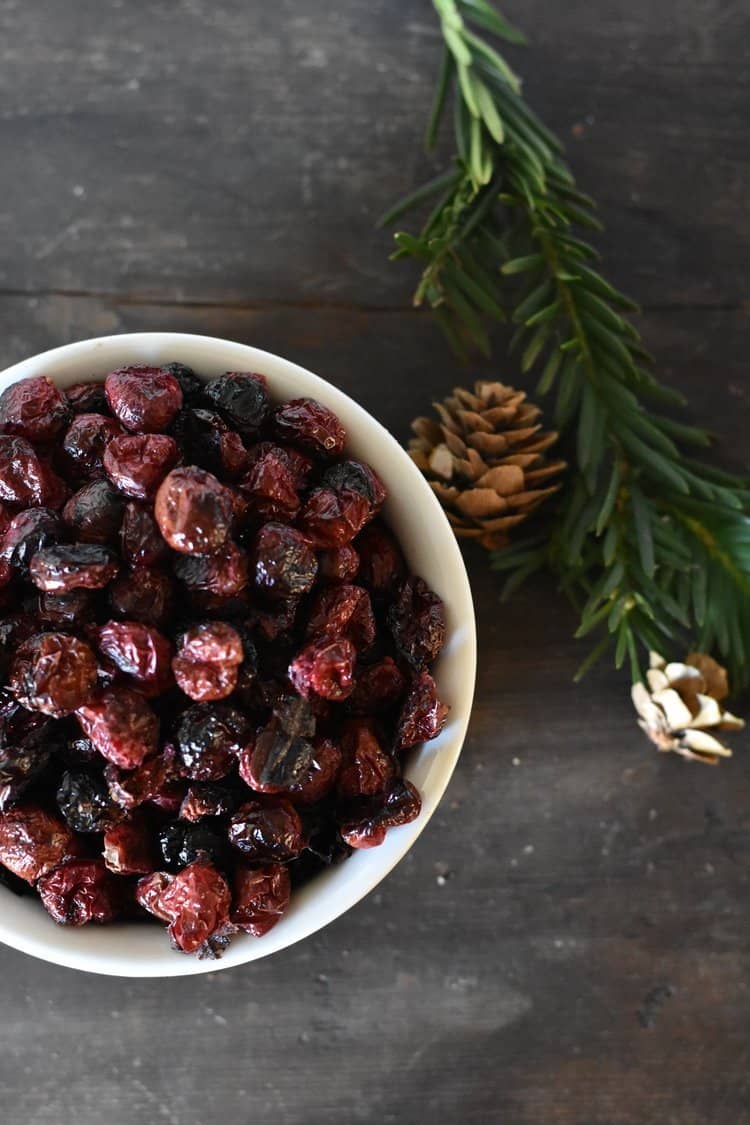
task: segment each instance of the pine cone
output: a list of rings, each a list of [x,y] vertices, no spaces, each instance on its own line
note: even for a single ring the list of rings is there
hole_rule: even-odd
[[[741,730],[745,722],[722,708],[721,702],[729,693],[726,671],[712,657],[698,653],[689,653],[684,663],[669,663],[652,651],[647,676],[648,686],[637,682],[632,689],[632,701],[639,715],[639,725],[661,752],[676,752],[690,760],[716,765],[722,757],[730,757],[733,752],[709,731]]]
[[[465,388],[455,388],[452,396],[434,405],[440,420],[419,417],[411,425],[417,436],[410,441],[409,451],[412,459],[424,473],[443,506],[457,536],[476,540],[488,549],[498,549],[507,545],[510,530],[525,519],[548,497],[560,488],[560,482],[545,484],[565,468],[565,462],[547,460],[546,451],[557,439],[557,433],[541,432],[540,409],[527,401],[524,393],[497,382],[477,381],[472,392]]]

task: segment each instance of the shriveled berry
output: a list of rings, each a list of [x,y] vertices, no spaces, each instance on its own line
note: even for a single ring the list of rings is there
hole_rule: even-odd
[[[269,409],[269,397],[267,381],[263,375],[255,373],[229,372],[206,383],[204,389],[205,397],[233,428],[243,435],[250,435],[257,432],[267,416]]]
[[[411,576],[401,586],[388,612],[387,622],[399,654],[416,670],[422,670],[435,660],[443,647],[445,636],[445,614],[442,600],[419,578]]]
[[[122,617],[139,621],[159,627],[165,623],[171,613],[174,601],[174,585],[167,573],[145,566],[136,566],[129,572],[121,575],[110,587],[108,592],[110,604],[114,612]]]
[[[135,365],[116,370],[107,375],[105,382],[105,392],[110,409],[125,428],[135,432],[155,433],[166,430],[182,405],[183,397],[179,382],[173,375],[161,368],[142,365]]]
[[[91,769],[75,768],[64,771],[57,792],[57,805],[67,824],[76,832],[84,834],[102,832],[120,816],[119,810],[112,800],[107,786],[102,776]]]
[[[63,519],[77,540],[86,543],[109,544],[116,543],[120,529],[124,510],[124,502],[122,497],[105,479],[98,479],[84,486],[67,501],[62,512]]]
[[[55,511],[60,511],[70,495],[70,489],[51,467],[49,463],[42,460],[40,464],[41,489],[39,503]]]
[[[223,478],[233,479],[243,472],[247,464],[248,454],[241,436],[229,427],[222,417],[215,411],[203,409],[188,409],[181,412],[175,421],[173,432],[183,452],[183,458],[187,463],[196,465]]]
[[[103,472],[103,455],[108,443],[123,433],[122,426],[113,418],[99,413],[79,413],[72,420],[63,440],[62,450],[72,471],[79,477],[86,477]]]
[[[222,547],[230,533],[234,514],[231,493],[212,474],[193,466],[173,470],[165,479],[158,490],[155,503],[155,516],[163,537],[174,551],[189,554],[213,554]]]
[[[39,507],[28,509],[15,515],[3,532],[0,550],[0,556],[25,577],[27,576],[29,563],[34,554],[43,548],[57,543],[66,536],[66,529],[58,514],[47,508]]]
[[[58,594],[40,593],[38,608],[39,617],[44,623],[61,628],[81,627],[93,618],[92,594],[88,591],[83,589],[77,589],[64,594]]]
[[[367,465],[361,462],[352,460],[346,460],[335,464],[326,469],[321,478],[321,486],[336,492],[349,491],[357,493],[366,498],[370,504],[373,511],[379,510],[386,498],[386,490],[377,474]]]
[[[163,369],[174,377],[179,384],[183,394],[183,401],[187,403],[198,399],[202,393],[204,382],[199,378],[191,367],[177,362],[173,362],[163,365]]]
[[[117,621],[111,620],[99,629],[97,641],[100,651],[113,662],[121,672],[131,677],[136,688],[148,696],[157,696],[168,690],[173,682],[171,666],[173,651],[171,642],[153,626],[133,621]]]
[[[161,535],[151,509],[146,505],[131,501],[125,507],[120,528],[120,540],[121,554],[131,566],[155,566],[169,557],[169,550]]]
[[[284,524],[273,522],[264,525],[257,534],[251,550],[251,570],[255,586],[258,591],[273,599],[284,599],[298,596],[310,590],[316,578],[318,566],[315,554],[304,536],[298,531]]]
[[[313,761],[314,751],[312,744],[308,739],[281,729],[277,722],[272,722],[257,737],[253,745],[246,747],[240,757],[240,775],[249,786],[259,792],[276,793],[288,790],[307,779]]]
[[[37,442],[50,442],[67,424],[72,413],[68,400],[46,375],[26,378],[10,385],[0,395],[0,429],[3,433],[16,435]]]
[[[210,956],[213,951],[211,943],[220,942],[226,930],[231,899],[230,889],[223,876],[209,863],[198,861],[174,875],[159,871],[142,879],[137,883],[136,898],[141,906],[164,921],[168,922],[168,932],[174,947],[186,953],[198,952]]]
[[[396,733],[396,747],[401,750],[406,749],[419,743],[433,739],[440,733],[446,721],[449,709],[439,698],[434,680],[428,672],[421,672],[415,679],[404,701],[397,724]]]
[[[279,797],[264,797],[244,803],[231,818],[228,832],[230,844],[246,858],[252,862],[270,860],[284,861],[292,858],[300,852],[304,844],[302,821],[293,805],[286,799]]]
[[[31,561],[29,569],[32,582],[42,591],[54,593],[66,593],[76,588],[101,589],[113,579],[119,568],[117,559],[113,552],[104,546],[85,543],[86,544],[59,545],[46,548],[35,554]]]
[[[103,859],[108,870],[119,875],[128,875],[145,874],[154,870],[156,866],[155,850],[152,846],[148,823],[143,815],[137,812],[128,819],[109,827],[105,830],[103,844]]]
[[[327,488],[318,488],[311,492],[302,509],[299,518],[300,527],[315,546],[322,548],[339,547],[350,543],[371,517],[372,509],[369,501],[359,493],[350,491],[336,492]]]
[[[405,562],[400,549],[392,535],[379,524],[375,524],[366,528],[355,540],[354,545],[360,555],[360,566],[358,576],[359,583],[365,586],[375,595],[389,595],[399,584],[405,571]]]
[[[359,670],[356,676],[354,691],[348,699],[346,705],[348,712],[357,715],[376,715],[388,709],[402,698],[406,689],[406,680],[392,657],[386,657],[382,660]]]
[[[230,921],[241,930],[256,937],[261,937],[277,924],[289,904],[291,892],[288,868],[282,863],[271,863],[258,867],[250,867],[240,863],[236,866],[233,879],[232,906],[230,912]]]
[[[391,784],[383,800],[375,802],[372,808],[357,818],[343,823],[340,830],[343,839],[351,848],[364,849],[382,844],[388,828],[395,827],[409,823],[417,818],[421,811],[421,799],[418,792],[411,782],[401,779],[395,779]]]
[[[181,804],[179,815],[179,819],[192,823],[197,822],[207,817],[211,818],[225,815],[233,812],[237,806],[238,799],[234,792],[229,788],[220,784],[205,782],[190,786]]]
[[[172,663],[174,674],[178,685],[186,695],[198,702],[223,699],[230,695],[237,683],[239,667],[244,660],[241,639],[236,630],[224,622],[209,622],[190,629],[183,636],[177,653]]]
[[[358,586],[345,584],[337,586],[324,587],[315,597],[310,608],[306,632],[308,638],[327,636],[331,638],[348,637],[359,651],[367,649],[375,639],[376,625],[369,596],[365,589]]]
[[[31,444],[24,438],[7,434],[0,434],[0,501],[24,507],[38,506],[43,504],[56,508],[58,504],[49,504],[51,479],[49,470],[42,462]]]
[[[83,382],[67,387],[64,392],[69,405],[75,414],[107,414],[109,409],[103,382]]]
[[[9,809],[0,815],[0,864],[28,883],[33,883],[62,863],[78,855],[80,851],[80,846],[71,829],[61,820],[35,805],[23,804]]]
[[[57,924],[79,926],[92,922],[102,924],[110,922],[120,914],[121,889],[101,859],[76,859],[68,861],[40,879],[37,888],[44,907]]]
[[[131,769],[138,766],[151,754],[155,753],[158,745],[159,720],[142,695],[123,687],[100,690],[82,707],[77,710],[76,715],[84,733],[92,742],[101,755],[115,765],[124,769]]]
[[[273,415],[273,427],[279,437],[310,452],[317,457],[330,460],[342,454],[346,440],[346,431],[335,413],[313,398],[298,398],[289,401],[276,408]]]
[[[350,544],[320,552],[319,558],[319,577],[326,582],[333,583],[353,581],[357,574],[360,564],[359,554]]]
[[[229,540],[219,551],[212,555],[181,555],[175,561],[174,570],[176,575],[190,591],[204,591],[224,597],[237,595],[246,588],[249,578],[249,566],[247,553]]]
[[[384,792],[397,771],[394,759],[383,749],[370,722],[363,720],[349,720],[343,727],[340,741],[342,760],[337,786],[339,795],[344,798],[370,797]]]
[[[332,791],[336,783],[342,761],[342,754],[338,745],[328,738],[316,738],[313,744],[313,757],[306,776],[287,790],[288,799],[298,806],[310,806],[320,801]]]
[[[300,695],[310,698],[313,694],[332,701],[341,701],[351,694],[354,686],[353,675],[356,652],[351,642],[347,638],[333,639],[324,637],[310,643],[299,652],[289,667],[289,678]]]
[[[166,825],[159,831],[158,840],[162,861],[167,870],[176,872],[199,860],[207,861],[221,868],[226,862],[228,849],[226,840],[204,826],[177,821]]]
[[[153,497],[165,476],[176,464],[179,458],[179,452],[174,439],[164,433],[125,434],[109,442],[103,456],[103,465],[109,479],[118,490],[129,498],[143,500]]]
[[[56,718],[70,714],[88,700],[96,685],[97,668],[94,654],[86,643],[68,634],[56,632],[39,633],[22,644],[16,651],[10,670],[10,686],[19,702],[30,710],[39,711]]]
[[[300,598],[292,598],[272,604],[269,608],[256,608],[253,621],[262,635],[269,641],[274,641],[282,637],[294,628],[297,611],[299,607]]]
[[[290,520],[298,513],[301,503],[298,489],[299,472],[282,448],[266,442],[251,451],[252,465],[239,483],[240,489],[248,499],[253,514],[265,520]]]
[[[20,705],[10,693],[3,691],[0,696],[0,811],[17,801],[27,787],[47,766],[52,753],[61,750],[61,741],[57,733],[56,725],[51,719],[36,712],[30,712]]]
[[[250,737],[247,720],[241,712],[227,705],[193,705],[183,713],[176,731],[176,741],[178,754],[188,776],[199,781],[217,780],[226,776],[233,767],[236,757]]]
[[[156,800],[167,790],[176,777],[176,766],[172,757],[166,752],[154,753],[135,768],[126,772],[109,763],[104,766],[104,774],[113,800],[122,808],[129,811],[147,802]]]

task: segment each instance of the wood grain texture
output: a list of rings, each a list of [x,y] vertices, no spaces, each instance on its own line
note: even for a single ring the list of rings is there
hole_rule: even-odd
[[[634,726],[625,681],[604,666],[577,688],[570,681],[581,656],[570,611],[544,581],[500,607],[497,584],[480,554],[467,555],[480,623],[480,671],[471,733],[447,798],[415,848],[378,891],[326,931],[264,963],[184,982],[123,982],[79,976],[0,948],[0,1119],[10,1125],[200,1125],[212,1119],[257,1125],[419,1125],[428,1118],[454,1125],[746,1125],[749,1121],[750,762],[746,736],[734,761],[718,770],[693,768],[652,753]],[[415,138],[429,100],[437,43],[428,0],[246,3],[239,0],[0,2],[0,366],[71,338],[159,327],[228,336],[279,351],[345,388],[404,440],[410,418],[461,377],[429,321],[406,308],[409,274],[386,264],[387,239],[372,229],[373,216],[428,169]],[[566,136],[580,180],[599,198],[609,228],[603,242],[611,275],[645,301],[644,332],[667,379],[690,395],[692,415],[723,434],[722,457],[748,471],[750,221],[746,212],[749,18],[745,6],[720,0],[601,0],[597,5],[530,0],[505,5],[533,34],[536,48],[521,60],[531,99]]]

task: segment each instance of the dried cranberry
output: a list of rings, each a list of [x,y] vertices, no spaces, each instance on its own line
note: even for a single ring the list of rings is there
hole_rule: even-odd
[[[34,554],[45,547],[55,544],[65,537],[65,528],[59,516],[49,508],[37,507],[18,513],[10,522],[4,532],[0,549],[0,556],[25,577],[28,573],[29,563]]]
[[[157,493],[155,505],[155,516],[163,537],[172,549],[185,554],[213,554],[222,547],[230,533],[234,513],[231,492],[211,474],[196,467],[174,469],[164,480]]]
[[[266,418],[269,408],[269,398],[267,381],[263,375],[252,373],[229,372],[206,383],[204,389],[205,396],[233,428],[243,435],[252,434],[258,430]]]
[[[314,545],[321,548],[339,547],[350,543],[371,517],[372,511],[369,501],[359,493],[348,491],[339,493],[327,488],[318,488],[311,492],[300,513],[299,522],[302,529]]]
[[[399,654],[416,670],[422,670],[436,659],[442,649],[445,638],[445,614],[442,600],[419,578],[412,576],[404,582],[388,612],[387,621]]]
[[[301,532],[282,524],[274,522],[263,525],[256,536],[251,553],[251,565],[255,587],[270,598],[279,599],[294,597],[305,593],[311,589],[317,574],[317,558]]]
[[[104,774],[113,800],[123,809],[131,810],[147,802],[157,799],[171,784],[175,778],[176,768],[173,759],[166,752],[153,755],[144,760],[141,765],[126,773],[109,763],[104,768]]]
[[[67,862],[39,880],[38,889],[43,905],[57,924],[79,926],[92,922],[101,924],[111,922],[120,913],[121,891],[114,878],[107,870],[101,859],[75,859]]]
[[[334,788],[342,762],[342,753],[338,746],[331,739],[317,738],[313,745],[313,757],[307,775],[287,790],[287,796],[295,805],[304,806],[312,805],[323,799]]]
[[[236,807],[238,802],[236,797],[232,790],[225,786],[209,782],[205,782],[190,786],[181,804],[179,815],[180,819],[191,823],[196,822],[206,817],[212,818],[232,813]]]
[[[39,598],[38,612],[41,620],[46,624],[54,625],[62,628],[69,627],[80,627],[93,618],[93,609],[90,592],[83,589],[77,589],[64,594],[58,594],[40,593]]]
[[[100,691],[84,706],[77,710],[76,715],[85,735],[90,739],[101,755],[116,766],[126,769],[131,769],[140,765],[148,755],[155,752],[158,744],[159,720],[142,696],[126,688],[106,689]]]
[[[173,661],[173,671],[178,685],[186,695],[198,702],[218,700],[230,695],[237,683],[239,667],[243,660],[242,642],[236,630],[224,622],[209,622],[189,630],[182,638],[178,652]]]
[[[47,547],[33,556],[29,567],[31,579],[38,588],[46,592],[65,593],[77,588],[98,589],[105,587],[118,572],[118,562],[113,552],[103,546],[94,544],[75,544]]]
[[[308,638],[327,636],[331,638],[349,638],[359,651],[367,649],[375,639],[376,625],[369,596],[366,590],[361,587],[346,584],[322,589],[316,596],[310,608],[306,632]]]
[[[10,686],[19,701],[24,707],[59,718],[71,713],[86,702],[95,688],[97,670],[95,657],[88,645],[69,634],[51,632],[35,635],[17,649],[10,669]]]
[[[250,801],[242,805],[229,821],[229,842],[247,859],[253,861],[277,860],[282,861],[290,859],[297,855],[304,845],[302,822],[294,806],[286,799],[279,797],[265,797]]]
[[[355,689],[345,705],[351,714],[372,715],[381,713],[402,698],[406,689],[406,680],[392,657],[386,657],[377,663],[363,668],[356,674]]]
[[[128,573],[121,575],[111,586],[108,592],[110,603],[114,612],[123,617],[158,626],[165,623],[171,612],[174,599],[173,583],[165,573],[145,566],[136,566]]]
[[[175,560],[175,575],[191,590],[204,591],[224,597],[236,595],[247,587],[249,567],[247,553],[228,540],[217,553],[209,556],[183,555]]]
[[[61,747],[55,724],[52,720],[38,713],[32,713],[24,708],[6,691],[0,697],[2,704],[0,711],[0,811],[17,801],[27,787],[46,767],[53,752],[59,751]]]
[[[199,781],[217,780],[226,776],[233,767],[235,759],[248,739],[249,735],[247,719],[240,711],[226,705],[199,705],[188,708],[181,717],[176,733],[177,751],[188,776]]]
[[[346,582],[352,581],[357,574],[360,564],[359,554],[350,544],[340,547],[321,552],[319,556],[319,575],[322,580],[329,583]]]
[[[337,416],[328,408],[316,400],[309,398],[299,398],[286,402],[275,409],[273,416],[273,424],[275,431],[280,438],[311,452],[317,457],[332,459],[343,452],[346,440],[346,432]]]
[[[242,864],[237,865],[234,871],[232,905],[230,912],[230,921],[240,929],[256,937],[261,937],[277,923],[287,908],[290,900],[291,888],[288,868],[281,863],[271,863],[258,867],[249,867]]]
[[[326,469],[321,478],[322,487],[338,492],[347,491],[358,493],[367,499],[373,511],[377,511],[383,504],[386,498],[386,491],[380,479],[370,467],[360,462],[352,460],[347,460],[336,464]]]
[[[144,505],[132,501],[126,504],[120,528],[120,544],[122,554],[130,565],[154,566],[168,558],[169,550],[161,535],[151,510]]]
[[[192,402],[201,396],[204,384],[191,367],[177,362],[173,362],[163,365],[163,369],[174,377],[181,387],[184,402]]]
[[[86,477],[103,471],[103,456],[105,448],[110,441],[123,433],[122,428],[116,420],[103,414],[91,413],[79,413],[73,419],[65,435],[62,445],[62,449],[73,472],[80,477]]]
[[[57,504],[48,504],[51,484],[50,471],[42,462],[31,444],[23,438],[6,434],[0,434],[0,500],[16,505],[27,507],[44,504],[57,508]]]
[[[298,473],[282,448],[266,443],[251,451],[252,463],[247,473],[239,483],[239,487],[249,500],[252,512],[261,518],[268,520],[291,520],[297,513],[301,504],[298,489]]]
[[[179,451],[173,438],[161,433],[129,434],[114,438],[108,445],[104,453],[103,464],[108,477],[120,492],[133,499],[147,499],[153,497],[165,476],[175,465],[179,458]]]
[[[17,435],[30,441],[41,442],[51,441],[66,426],[72,410],[65,396],[47,376],[38,376],[24,379],[10,385],[0,395],[0,429],[3,433]]]
[[[368,797],[384,792],[396,772],[395,762],[385,751],[378,740],[370,722],[363,720],[350,720],[343,727],[340,740],[342,759],[342,763],[338,778],[338,792],[341,797],[348,798]]]
[[[64,772],[57,790],[57,805],[66,822],[75,832],[87,834],[101,832],[120,817],[119,811],[113,801],[103,777],[90,769],[78,768],[68,770]]]
[[[106,414],[109,409],[103,382],[84,382],[75,384],[66,388],[65,393],[68,403],[75,414]]]
[[[173,432],[182,449],[184,460],[219,476],[231,479],[240,475],[246,467],[248,455],[241,436],[230,428],[219,414],[212,410],[198,409],[183,410],[175,421]]]
[[[84,486],[69,499],[63,510],[63,520],[73,531],[77,540],[87,543],[111,544],[116,542],[120,529],[124,508],[123,498],[105,479],[98,479]]]
[[[421,811],[421,799],[417,790],[409,781],[398,779],[391,784],[382,804],[376,805],[373,810],[353,820],[343,823],[340,830],[342,838],[351,848],[364,849],[383,844],[387,829],[409,823],[417,818]]]
[[[226,841],[204,826],[177,821],[164,826],[159,832],[158,841],[163,863],[167,870],[176,872],[199,860],[203,860],[222,868],[225,864],[228,850]]]
[[[34,805],[14,806],[0,815],[0,863],[28,883],[33,883],[65,861],[79,854],[80,846],[72,832],[60,819]]]
[[[212,945],[218,938],[220,943],[228,924],[228,915],[231,899],[229,887],[221,874],[209,863],[199,860],[175,875],[157,872],[142,879],[137,884],[136,897],[141,906],[168,924],[168,932],[174,946],[185,953],[202,952],[211,955]]]
[[[415,679],[404,702],[397,724],[396,733],[396,747],[402,750],[436,737],[441,731],[446,721],[449,709],[439,698],[434,680],[427,672],[422,672]]]
[[[281,728],[277,722],[272,722],[260,733],[252,746],[246,747],[240,758],[240,774],[247,785],[259,792],[276,793],[291,789],[307,779],[312,766],[314,751],[312,743],[307,738]]]
[[[103,857],[105,865],[111,872],[120,875],[146,874],[154,870],[156,866],[155,856],[152,848],[148,825],[142,814],[136,813],[129,819],[109,827],[105,830],[103,844]]]
[[[156,433],[166,429],[182,405],[183,397],[180,385],[174,376],[161,368],[141,365],[120,368],[106,376],[105,391],[110,409],[126,429],[139,432]]]
[[[405,570],[405,563],[399,547],[391,535],[378,523],[367,528],[359,535],[354,544],[360,556],[360,564],[358,580],[376,595],[387,595],[399,584]]]
[[[313,694],[332,701],[342,701],[353,691],[353,672],[356,653],[352,644],[347,638],[333,639],[324,637],[309,644],[299,652],[289,667],[289,677],[297,691],[307,699]]]
[[[63,480],[56,474],[48,463],[40,461],[40,472],[41,488],[40,497],[38,502],[55,511],[61,510],[70,495],[70,490]]]
[[[253,620],[262,635],[269,641],[274,641],[293,629],[299,604],[299,598],[292,598],[275,604],[270,608],[257,608]]]
[[[173,651],[171,642],[153,626],[133,621],[110,621],[98,630],[98,644],[100,651],[114,663],[119,670],[132,678],[135,686],[147,696],[155,696],[167,691],[173,682],[171,663]]]

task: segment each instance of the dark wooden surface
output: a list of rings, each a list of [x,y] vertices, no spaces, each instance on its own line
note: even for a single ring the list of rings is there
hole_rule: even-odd
[[[570,680],[580,657],[569,611],[543,581],[504,608],[482,557],[468,558],[480,622],[480,672],[472,731],[444,804],[414,850],[376,893],[317,937],[259,964],[185,982],[128,982],[84,977],[0,948],[0,1116],[6,1125],[200,1125],[208,1120],[266,1125],[445,1122],[472,1125],[740,1125],[750,1121],[750,879],[750,763],[746,737],[734,762],[713,772],[652,754],[634,725],[624,680],[604,667],[578,688]],[[183,329],[229,336],[283,352],[343,386],[404,439],[409,419],[458,377],[430,322],[407,309],[409,274],[386,263],[388,240],[372,226],[377,213],[428,168],[417,144],[433,81],[437,42],[429,0],[275,0],[0,0],[0,366],[71,338],[142,328]],[[536,43],[519,62],[535,105],[567,139],[579,180],[599,199],[609,228],[602,241],[610,274],[645,303],[644,330],[664,372],[691,396],[692,413],[723,434],[728,457],[750,467],[745,435],[750,415],[750,217],[747,210],[750,22],[746,5],[723,0],[507,1]]]

